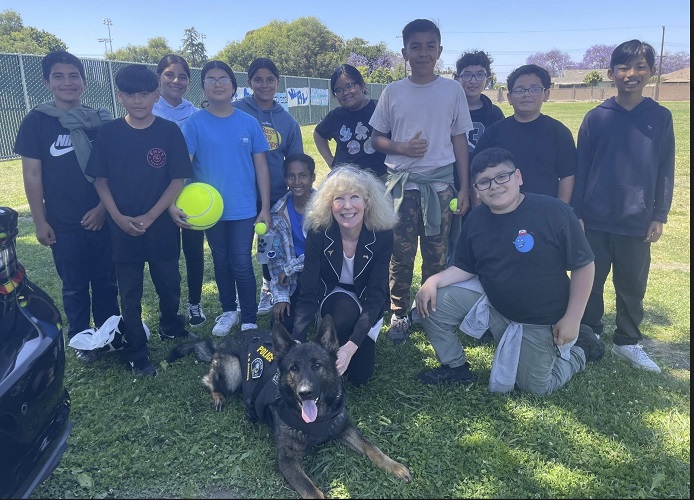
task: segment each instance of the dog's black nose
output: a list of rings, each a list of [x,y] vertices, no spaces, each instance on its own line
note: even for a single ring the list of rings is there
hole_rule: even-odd
[[[301,400],[314,399],[312,387],[308,384],[302,384],[298,387],[297,392],[298,395]]]

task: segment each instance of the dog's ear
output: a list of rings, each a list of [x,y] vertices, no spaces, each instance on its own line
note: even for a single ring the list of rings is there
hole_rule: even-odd
[[[337,337],[336,331],[332,317],[328,314],[321,319],[316,338],[317,343],[333,355],[337,355],[340,346]]]
[[[273,326],[272,333],[272,340],[274,355],[279,358],[283,357],[295,343],[291,336],[284,326],[280,322],[276,321]]]

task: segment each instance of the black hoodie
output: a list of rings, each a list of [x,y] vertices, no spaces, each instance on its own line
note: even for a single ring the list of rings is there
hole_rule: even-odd
[[[577,215],[588,229],[629,236],[645,237],[651,222],[656,221],[665,223],[672,203],[675,154],[674,132],[671,112],[651,99],[646,98],[630,111],[619,105],[614,96],[587,113],[579,130],[577,145],[578,157],[576,179],[571,203]]]

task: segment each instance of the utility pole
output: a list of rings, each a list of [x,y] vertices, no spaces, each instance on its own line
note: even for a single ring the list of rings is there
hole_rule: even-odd
[[[107,38],[99,38],[97,42],[104,43],[104,50],[106,56],[108,53],[108,49],[107,42],[109,42],[109,39]]]
[[[657,102],[659,98],[659,87],[662,71],[663,60],[664,42],[665,31],[665,27],[663,24],[662,29],[661,47],[660,54],[660,60],[659,64],[654,97]]]
[[[104,18],[102,21],[103,24],[107,26],[108,30],[108,36],[107,40],[109,44],[109,52],[113,53],[112,44],[112,40],[110,31],[110,27],[112,24],[112,22],[110,18]]]

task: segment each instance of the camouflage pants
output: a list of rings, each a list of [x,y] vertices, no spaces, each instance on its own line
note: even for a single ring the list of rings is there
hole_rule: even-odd
[[[394,248],[390,263],[390,276],[389,283],[391,299],[391,311],[399,317],[407,316],[411,307],[410,290],[412,284],[415,260],[419,240],[422,262],[421,275],[422,283],[429,277],[443,270],[447,267],[446,263],[448,240],[453,215],[449,208],[449,203],[456,193],[450,186],[438,193],[441,210],[441,233],[435,236],[425,236],[423,216],[420,200],[420,192],[416,190],[406,190],[399,211],[400,220],[394,231]]]

